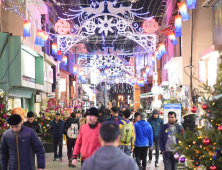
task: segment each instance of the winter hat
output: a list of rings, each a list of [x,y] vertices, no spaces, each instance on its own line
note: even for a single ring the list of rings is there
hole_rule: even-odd
[[[29,118],[34,117],[34,113],[31,111],[27,113],[27,117]]]
[[[154,116],[154,114],[158,114],[159,116],[159,111],[156,109],[154,109],[152,113]]]
[[[59,113],[54,114],[60,116],[60,113]]]
[[[140,116],[141,116],[141,120],[146,119],[147,118],[147,114],[145,113],[141,113]]]
[[[118,108],[116,107],[112,107],[111,110],[115,113],[119,112],[118,111]]]
[[[91,115],[95,115],[93,116],[99,117],[99,113],[97,108],[93,107],[92,107],[87,111],[86,116]]]
[[[11,125],[18,125],[21,121],[22,120],[20,115],[16,114],[11,115],[8,119],[8,124]]]

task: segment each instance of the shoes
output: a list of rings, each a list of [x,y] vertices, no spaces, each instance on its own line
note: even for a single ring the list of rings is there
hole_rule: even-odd
[[[143,166],[141,165],[139,165],[139,170],[143,170]]]
[[[62,157],[59,157],[59,160],[62,161]]]
[[[79,157],[78,162],[81,162],[81,158],[80,159]]]
[[[157,163],[156,162],[155,167],[159,167],[159,164]]]
[[[151,160],[148,160],[147,164],[150,165],[151,164]]]
[[[58,158],[54,158],[53,161],[56,161],[57,159]]]
[[[68,167],[72,167],[72,159],[70,159],[69,158]]]

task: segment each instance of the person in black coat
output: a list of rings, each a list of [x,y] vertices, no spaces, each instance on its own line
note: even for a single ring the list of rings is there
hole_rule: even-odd
[[[32,112],[28,112],[27,115],[28,121],[24,122],[24,124],[23,125],[32,129],[36,132],[39,137],[42,137],[42,130],[41,126],[38,122],[34,121],[35,117],[34,119],[34,113]]]
[[[183,116],[184,121],[182,125],[183,125],[185,131],[190,130],[188,131],[196,132],[195,129],[196,114],[194,113],[190,113]]]
[[[99,113],[99,118],[98,119],[99,123],[101,123],[108,120],[109,118],[109,117],[102,108],[101,110],[100,108]]]
[[[23,125],[22,126],[23,122],[20,116],[16,114],[13,115],[12,115],[8,118],[8,122],[11,128],[4,132],[1,143],[1,170],[35,170],[35,153],[37,156],[37,162],[38,170],[43,170],[45,167],[45,154],[43,146],[37,135],[32,129],[28,128]]]
[[[53,137],[54,153],[54,157],[53,161],[55,161],[59,159],[62,161],[62,155],[63,139],[63,135],[62,128],[63,130],[64,121],[60,119],[60,113],[56,113],[55,115],[55,119],[52,121],[51,122],[49,127],[50,131],[50,133],[51,133]],[[57,154],[57,149],[59,145],[59,154]]]
[[[63,134],[66,135],[67,143],[67,154],[69,162],[68,165],[69,167],[73,167],[72,162],[72,153],[75,145],[76,139],[77,138],[69,138],[67,134],[68,129],[70,128],[72,124],[77,124],[78,126],[78,132],[79,130],[79,122],[76,117],[76,113],[74,112],[72,112],[70,116],[66,121],[64,124],[63,129]]]

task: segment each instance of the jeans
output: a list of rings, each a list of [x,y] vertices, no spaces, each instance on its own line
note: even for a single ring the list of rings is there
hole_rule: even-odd
[[[54,158],[58,158],[56,157],[62,158],[62,153],[63,141],[63,137],[58,137],[60,138],[53,138],[54,152]],[[59,145],[59,154],[57,154],[57,149]]]
[[[147,158],[148,146],[144,147],[135,147],[135,154],[137,165],[140,166],[141,164],[141,160],[142,158],[142,162],[143,170],[146,170],[147,160]]]
[[[124,151],[123,152],[127,154],[129,157],[131,153],[131,146],[130,145],[126,146],[122,145],[121,144],[120,149]]]
[[[158,139],[154,139],[155,149],[156,152],[155,157],[156,157],[155,160],[155,164],[157,164],[159,159],[159,143]],[[153,149],[151,150],[149,150],[149,160],[152,160],[152,153]]]
[[[164,152],[163,155],[164,169],[165,170],[176,170],[176,165],[178,164],[178,160],[174,159],[174,155],[173,152]]]
[[[72,155],[74,147],[76,140],[77,139],[67,139],[67,152],[68,160],[72,158]]]

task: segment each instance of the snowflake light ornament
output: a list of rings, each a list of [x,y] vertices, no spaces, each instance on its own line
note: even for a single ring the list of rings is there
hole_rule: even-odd
[[[98,23],[98,27],[101,29],[97,32],[101,34],[103,31],[105,34],[106,37],[108,35],[108,31],[110,31],[112,34],[114,31],[112,27],[113,27],[116,25],[112,23],[113,19],[114,18],[110,18],[108,21],[107,16],[106,14],[104,17],[104,20],[103,20],[100,18],[98,18],[98,19],[100,23],[99,25]]]
[[[112,66],[113,62],[113,59],[112,58],[114,57],[110,56],[106,56],[104,57],[105,59],[104,65],[108,67]]]

